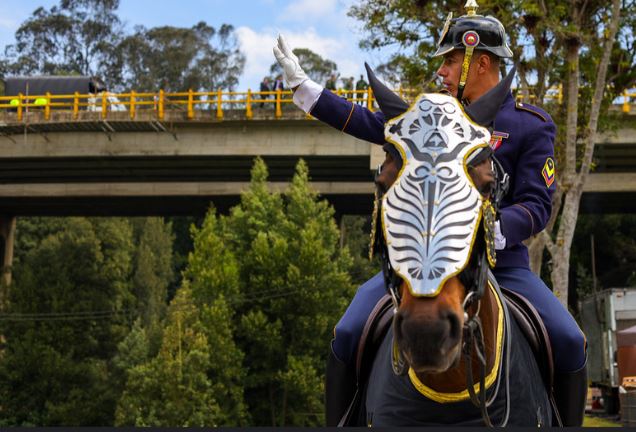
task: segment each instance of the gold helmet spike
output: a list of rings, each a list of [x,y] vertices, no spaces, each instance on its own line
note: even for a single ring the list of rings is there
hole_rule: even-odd
[[[467,0],[465,5],[464,6],[464,7],[467,11],[467,16],[472,16],[476,15],[476,11],[479,7],[479,6],[476,1],[477,0]]]

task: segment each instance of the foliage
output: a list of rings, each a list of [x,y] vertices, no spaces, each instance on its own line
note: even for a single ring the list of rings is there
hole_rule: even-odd
[[[341,222],[341,245],[348,248],[353,258],[353,264],[350,271],[352,282],[357,285],[361,285],[369,279],[379,271],[381,267],[377,255],[371,260],[369,260],[370,237],[370,217],[349,215],[343,215]]]
[[[35,74],[58,75],[102,75],[110,84],[118,82],[119,75],[117,66],[113,61],[114,55],[123,33],[123,27],[116,13],[120,0],[61,0],[59,4],[48,9],[40,7],[35,10],[30,18],[20,25],[15,35],[16,43],[6,47],[5,54],[8,61],[4,69],[6,74],[14,74],[30,75]]]
[[[71,218],[63,228],[45,238],[26,255],[16,270],[7,313],[13,319],[3,321],[2,332],[7,339],[0,366],[0,390],[3,401],[0,416],[5,424],[22,425],[109,425],[111,421],[119,391],[110,381],[110,361],[126,329],[125,315],[120,314],[130,306],[129,278],[131,270],[132,246],[130,224],[118,219],[89,221],[82,218]]]
[[[398,0],[389,2],[380,0],[359,0],[350,8],[349,15],[362,23],[365,36],[360,43],[361,47],[369,50],[394,47],[395,49],[388,62],[379,69],[392,74],[398,74],[398,79],[412,86],[434,89],[435,72],[442,61],[431,57],[435,50],[448,13],[453,12],[454,16],[464,15],[464,2],[443,0],[431,1]],[[540,101],[548,88],[564,81],[565,67],[563,49],[573,29],[570,23],[571,11],[567,4],[554,0],[539,2],[524,0],[483,0],[478,2],[480,7],[478,13],[497,17],[506,28],[521,84],[536,82],[534,93]],[[636,69],[635,64],[636,46],[633,38],[634,14],[624,13],[621,29],[612,55],[610,83],[612,91],[606,95],[611,100],[619,92],[634,85],[636,81]],[[584,38],[586,49],[581,51],[582,62],[591,67],[585,75],[589,83],[595,79],[595,69],[603,45],[596,41],[606,29],[607,22],[603,12],[607,10],[609,3],[600,1],[587,2],[582,29],[597,29],[597,32],[586,32],[580,36]],[[626,11],[634,9],[634,1],[626,1]]]
[[[15,34],[16,42],[6,47],[4,58],[0,58],[0,75],[95,75],[103,79],[110,91],[156,91],[161,88],[167,91],[208,90],[220,88],[233,89],[237,84],[245,63],[244,55],[239,51],[234,29],[231,25],[223,24],[217,29],[202,21],[188,29],[169,26],[150,28],[136,26],[132,34],[128,34],[117,14],[119,0],[60,0],[59,4],[47,9],[40,7],[19,27]]]
[[[337,67],[336,63],[328,59],[325,59],[318,54],[306,48],[294,48],[293,53],[298,57],[300,66],[302,64],[303,69],[312,80],[316,82],[324,85],[329,77],[333,74],[338,75]],[[270,70],[271,78],[273,79],[280,74],[282,74],[282,67],[276,62],[271,65]]]
[[[156,339],[161,337],[160,319],[164,307],[166,288],[171,276],[172,235],[170,227],[157,218],[130,220],[114,218],[18,218],[17,241],[18,261],[14,270],[14,282],[11,286],[9,304],[1,330],[6,339],[5,351],[0,359],[0,397],[3,401],[0,411],[0,422],[5,425],[112,425],[117,401],[125,384],[127,370],[146,360],[158,349]],[[136,323],[131,332],[130,325],[134,319]]]
[[[164,219],[171,225],[174,236],[172,260],[173,275],[174,275],[172,282],[168,285],[168,303],[173,298],[177,290],[181,285],[182,281],[182,273],[186,268],[188,261],[188,256],[194,247],[192,238],[190,234],[192,225],[201,226],[205,215],[193,217],[168,217]]]
[[[284,196],[267,191],[267,168],[262,160],[257,159],[253,168],[251,186],[241,197],[241,204],[233,209],[228,217],[223,219],[224,231],[229,245],[239,257],[241,294],[237,310],[240,319],[238,343],[244,352],[248,373],[245,390],[246,398],[255,425],[283,425],[309,426],[322,424],[322,404],[316,403],[322,399],[322,372],[333,327],[353,293],[347,270],[351,264],[348,251],[338,248],[339,235],[333,219],[333,210],[326,201],[318,200],[317,194],[309,188],[307,166],[303,161],[299,162],[291,186]]]
[[[577,222],[576,232],[572,247],[572,262],[588,270],[585,275],[591,279],[592,270],[591,251],[591,243],[593,235],[595,254],[595,266],[599,289],[628,286],[630,278],[635,274],[634,265],[636,258],[636,215],[580,215]],[[582,290],[577,285],[577,289],[581,295],[587,294],[586,290]]]
[[[118,406],[116,417],[116,425],[153,426],[217,426],[241,423],[246,414],[243,409],[227,411],[224,406],[237,402],[227,397],[237,396],[234,385],[227,386],[227,379],[240,379],[241,372],[237,367],[227,371],[224,366],[233,361],[240,360],[240,353],[232,348],[229,316],[231,312],[221,295],[212,305],[200,309],[194,304],[190,289],[186,284],[177,293],[170,306],[169,317],[164,332],[162,345],[158,355],[149,361],[134,367],[129,371],[127,385]],[[217,337],[211,338],[201,320],[201,315],[214,323],[212,327]],[[227,376],[235,373],[239,375]]]
[[[148,29],[142,26],[136,27],[135,33],[124,38],[118,49],[118,57],[123,69],[125,87],[137,89],[141,91],[155,91],[159,88],[172,92],[192,90],[197,91],[222,88],[233,89],[237,83],[246,59],[239,51],[233,27],[224,23],[218,30],[204,22],[200,22],[189,29],[167,26]]]
[[[135,242],[137,246],[135,253],[135,269],[133,275],[133,291],[138,304],[137,308],[145,326],[148,327],[162,319],[167,301],[167,287],[173,279],[172,256],[172,244],[174,240],[171,225],[165,223],[161,218],[151,217],[131,220],[135,231]]]

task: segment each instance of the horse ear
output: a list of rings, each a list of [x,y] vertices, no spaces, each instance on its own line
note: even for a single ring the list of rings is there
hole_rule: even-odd
[[[380,108],[380,109],[387,119],[390,119],[398,116],[404,113],[410,105],[387,87],[378,79],[369,65],[365,61],[365,66],[370,85]]]
[[[465,108],[465,110],[469,117],[478,124],[487,127],[493,122],[502,104],[510,91],[510,88],[516,69],[514,65],[504,79],[486,93]]]

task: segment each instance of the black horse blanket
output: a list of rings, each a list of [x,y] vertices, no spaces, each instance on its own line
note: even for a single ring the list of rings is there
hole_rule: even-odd
[[[375,358],[369,379],[366,396],[366,426],[382,427],[393,426],[441,426],[446,425],[485,426],[480,411],[469,399],[448,403],[440,403],[427,398],[420,393],[411,382],[408,375],[398,376],[393,373],[391,365],[392,328],[386,334]],[[496,399],[488,410],[492,423],[497,426],[501,421],[505,412],[506,400],[506,392],[504,374],[508,371],[510,382],[510,413],[508,426],[550,426],[552,422],[552,412],[541,375],[530,347],[513,318],[511,324],[511,334],[510,371],[502,370],[501,381]],[[488,396],[496,388],[494,383],[489,389]],[[358,415],[363,415],[363,409]],[[358,422],[364,421],[359,417]]]

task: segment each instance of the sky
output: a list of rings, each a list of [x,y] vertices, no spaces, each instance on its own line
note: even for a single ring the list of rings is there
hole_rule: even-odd
[[[326,58],[335,61],[342,76],[353,76],[357,78],[363,73],[365,60],[373,67],[383,63],[388,57],[388,51],[364,51],[359,48],[359,42],[364,36],[360,23],[346,15],[349,8],[357,0],[138,0],[120,0],[118,15],[130,32],[135,25],[142,25],[148,28],[167,25],[182,27],[190,27],[202,20],[218,29],[223,22],[235,26],[241,49],[246,56],[246,65],[237,90],[257,89],[262,78],[269,73],[269,69],[274,60],[272,50],[277,34],[283,34],[292,48],[308,48]],[[15,30],[39,7],[49,8],[59,3],[58,0],[0,0],[0,49],[14,42]]]

